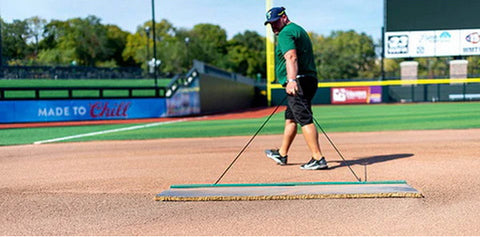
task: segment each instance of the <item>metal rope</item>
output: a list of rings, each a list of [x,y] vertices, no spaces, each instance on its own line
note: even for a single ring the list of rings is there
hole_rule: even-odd
[[[223,173],[217,180],[214,184],[218,184],[219,182],[228,171],[233,165],[240,156],[246,149],[249,145],[263,128],[278,109],[283,103],[286,100],[287,96],[285,96],[285,97],[276,107],[273,111],[264,122],[261,126],[255,133],[247,143],[237,155],[233,161],[230,164]]]

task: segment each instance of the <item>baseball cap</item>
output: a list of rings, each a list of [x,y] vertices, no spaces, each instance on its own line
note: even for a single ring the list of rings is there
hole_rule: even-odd
[[[272,7],[266,14],[266,19],[267,19],[264,24],[264,25],[268,25],[266,24],[274,22],[281,18],[281,16],[285,14],[285,10],[287,10],[283,7]]]

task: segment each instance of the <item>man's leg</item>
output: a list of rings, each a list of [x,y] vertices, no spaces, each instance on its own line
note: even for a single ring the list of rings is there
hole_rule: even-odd
[[[282,142],[281,149],[280,147],[279,152],[281,156],[285,156],[287,155],[291,145],[297,133],[297,125],[294,120],[286,119],[285,122],[284,132]]]
[[[315,125],[312,123],[302,126],[302,132],[309,148],[312,153],[312,157],[317,160],[320,160],[323,156],[323,154],[321,153],[318,136],[318,132]]]

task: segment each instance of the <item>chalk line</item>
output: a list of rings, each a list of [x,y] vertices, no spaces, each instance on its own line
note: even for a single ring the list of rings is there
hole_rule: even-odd
[[[142,125],[138,125],[130,127],[121,128],[94,132],[81,134],[63,137],[45,140],[39,141],[34,142],[33,144],[40,144],[49,143],[67,140],[78,138],[93,136],[111,133],[139,129],[150,127],[158,126],[162,125],[175,123],[189,120],[187,119],[181,119],[177,120],[164,122],[159,122],[146,124]]]

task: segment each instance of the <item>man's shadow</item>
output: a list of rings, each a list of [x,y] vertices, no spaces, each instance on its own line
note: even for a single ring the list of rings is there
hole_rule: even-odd
[[[364,166],[373,164],[378,163],[390,161],[392,160],[406,158],[411,157],[415,154],[409,153],[403,153],[399,154],[381,155],[380,155],[361,158],[354,160],[327,160],[329,164],[329,169],[334,169],[344,167],[348,165],[352,166],[355,165],[360,165]],[[332,165],[332,163],[339,163],[336,165]]]

